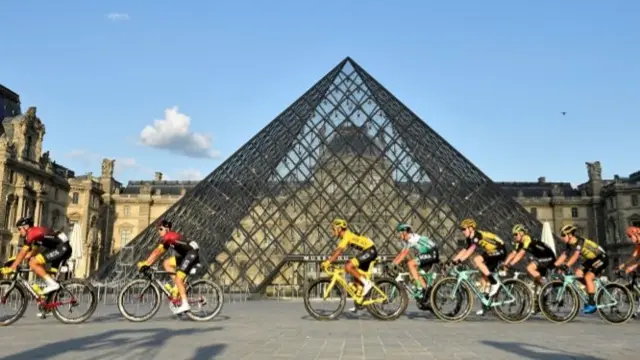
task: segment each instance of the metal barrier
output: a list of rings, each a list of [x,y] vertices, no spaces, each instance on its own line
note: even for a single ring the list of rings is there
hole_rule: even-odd
[[[115,282],[106,283],[98,282],[92,282],[92,284],[97,291],[99,304],[107,305],[117,305],[118,297],[122,289],[129,281],[117,281]],[[221,284],[223,291],[223,298],[225,303],[232,303],[245,302],[249,300],[251,295],[249,285],[236,286],[232,287],[225,284]]]

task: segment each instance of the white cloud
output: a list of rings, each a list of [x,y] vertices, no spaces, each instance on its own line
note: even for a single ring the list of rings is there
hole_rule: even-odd
[[[177,171],[176,178],[179,180],[202,180],[203,177],[201,171],[196,169],[185,169],[178,172]]]
[[[147,146],[166,150],[189,157],[200,158],[219,158],[219,152],[212,149],[212,139],[210,135],[190,131],[191,118],[187,115],[178,111],[178,106],[165,109],[164,119],[158,120],[154,120],[153,125],[148,125],[141,131],[139,139],[142,144]]]
[[[125,13],[121,13],[113,12],[106,15],[107,19],[108,19],[115,22],[120,21],[125,21],[130,20],[130,18],[129,14]]]

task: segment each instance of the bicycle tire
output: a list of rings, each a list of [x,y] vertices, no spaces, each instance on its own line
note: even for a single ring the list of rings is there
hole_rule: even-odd
[[[377,307],[378,303],[374,303],[366,306],[368,312],[374,317],[380,320],[387,321],[394,320],[401,316],[401,315],[405,313],[408,306],[409,301],[407,291],[403,291],[404,289],[400,287],[400,284],[393,279],[389,278],[380,278],[375,280],[376,287],[380,287],[380,285],[385,283],[390,284],[399,292],[400,296],[400,307],[390,315],[384,314]],[[371,291],[375,291],[373,288]]]
[[[189,284],[186,289],[188,298],[189,297],[189,293],[194,287],[199,284],[205,284],[211,288],[212,288],[216,295],[215,296],[217,303],[215,310],[210,314],[206,316],[198,316],[194,314],[190,311],[186,313],[187,317],[194,321],[208,321],[216,317],[220,312],[223,306],[224,296],[222,288],[216,283],[210,280],[204,279],[200,279]]]
[[[601,318],[606,322],[612,324],[621,324],[625,323],[631,319],[633,315],[635,309],[635,305],[633,295],[630,290],[626,287],[622,285],[615,283],[607,283],[604,287],[610,294],[614,288],[623,291],[629,300],[630,306],[627,314],[619,320],[612,320],[601,310],[605,309],[598,307],[597,311]],[[596,304],[601,303],[601,297],[605,295],[604,291],[600,290],[596,296]]]
[[[510,323],[520,323],[525,321],[531,317],[533,313],[534,296],[533,295],[526,283],[518,279],[507,279],[502,282],[501,290],[506,286],[513,286],[514,290],[516,288],[523,292],[517,294],[512,289],[511,293],[514,297],[518,296],[519,297],[523,295],[527,297],[526,299],[521,298],[522,304],[523,304],[517,316],[512,317],[503,312],[499,306],[492,307],[492,310],[495,315],[503,321]]]
[[[461,313],[458,311],[461,315],[454,317],[450,317],[443,313],[437,305],[437,296],[438,292],[445,284],[454,283],[454,285],[458,283],[457,277],[444,277],[435,283],[431,292],[430,300],[432,313],[440,320],[448,322],[460,322],[468,317],[472,310],[474,299],[472,291],[467,283],[461,282],[457,288],[457,292],[458,292],[469,299],[468,304],[464,310]],[[458,299],[456,295],[456,302]],[[449,296],[450,294],[445,295]]]
[[[548,288],[557,287],[564,287],[564,283],[559,280],[555,280],[549,282],[541,287],[540,292],[538,296],[538,303],[540,310],[540,312],[545,318],[551,322],[559,324],[567,323],[573,320],[578,314],[580,306],[580,299],[577,294],[575,290],[571,287],[567,286],[564,290],[569,292],[570,295],[573,302],[573,306],[569,316],[564,319],[558,319],[552,312],[548,311],[547,307],[547,303],[545,300],[545,293]]]
[[[24,314],[28,306],[30,296],[27,290],[23,286],[22,284],[16,281],[4,280],[0,280],[0,286],[6,285],[10,286],[15,283],[15,287],[10,290],[12,291],[17,290],[20,295],[21,299],[20,303],[20,307],[18,311],[14,316],[7,320],[0,322],[0,326],[8,326],[14,323],[20,319]]]
[[[120,312],[128,321],[135,322],[143,322],[147,321],[153,317],[159,311],[162,301],[161,292],[157,285],[151,281],[146,279],[135,279],[130,282],[124,286],[120,293],[118,297],[118,308]],[[143,316],[134,316],[128,313],[124,308],[124,299],[126,291],[135,286],[141,284],[146,284],[147,287],[145,287],[143,292],[151,288],[154,298],[155,303],[149,313]]]
[[[88,311],[77,319],[70,319],[61,314],[58,306],[53,310],[53,314],[55,318],[59,321],[64,324],[77,324],[82,323],[89,319],[93,314],[96,310],[98,301],[97,298],[97,294],[94,288],[89,282],[82,279],[73,278],[60,282],[60,289],[56,291],[52,298],[52,301],[56,302],[61,292],[67,285],[74,284],[80,284],[89,290],[91,297],[91,304],[89,307]]]
[[[333,281],[329,278],[319,278],[309,283],[307,287],[305,288],[303,296],[305,309],[313,318],[324,321],[329,320],[334,320],[338,318],[342,313],[346,305],[346,291],[338,283],[334,284],[332,290],[336,288],[339,293],[340,303],[337,310],[327,316],[324,316],[317,313],[311,307],[309,295],[312,290],[316,286],[324,283],[328,285]]]

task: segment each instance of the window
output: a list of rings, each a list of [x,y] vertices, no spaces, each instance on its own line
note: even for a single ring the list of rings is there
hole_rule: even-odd
[[[60,218],[60,214],[58,210],[54,210],[52,213],[51,218],[51,227],[55,228],[58,224],[59,218]]]
[[[579,216],[578,208],[576,207],[572,207],[571,210],[571,217],[574,218],[578,218]]]
[[[32,153],[33,140],[31,136],[27,136],[26,143],[25,142],[24,156],[30,159],[33,157],[31,155]]]
[[[121,244],[121,246],[123,246],[127,244],[131,238],[131,229],[127,228],[125,228],[120,230]]]
[[[72,192],[72,203],[74,204],[78,204],[79,202],[79,194],[78,192],[74,192],[73,194]]]
[[[127,205],[123,207],[123,215],[126,216],[130,216],[130,206]]]
[[[530,212],[533,216],[537,218],[538,217],[537,208],[533,207],[531,209],[530,207]]]
[[[57,202],[59,195],[59,190],[60,189],[56,188],[54,190],[54,200],[56,200]]]
[[[636,194],[632,195],[631,196],[631,205],[635,207],[639,206],[639,202],[638,195],[634,195]]]

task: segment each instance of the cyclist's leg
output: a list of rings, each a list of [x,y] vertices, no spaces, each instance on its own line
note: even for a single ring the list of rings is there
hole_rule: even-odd
[[[363,271],[367,271],[371,262],[377,258],[377,250],[374,246],[363,251],[354,258],[349,261],[346,267],[347,271],[356,279],[363,285],[363,295],[365,295],[370,291],[372,287],[372,283],[367,279],[363,276],[358,273],[357,268]]]
[[[44,251],[31,258],[29,262],[29,266],[34,273],[45,281],[46,287],[42,290],[42,294],[45,295],[59,289],[60,285],[46,272],[45,264],[52,263],[60,264],[61,261],[68,257],[70,249],[69,244],[64,243],[53,249],[47,249]]]
[[[190,310],[190,306],[188,302],[184,280],[192,268],[198,263],[199,259],[199,254],[197,250],[192,250],[187,253],[182,259],[180,263],[178,264],[176,273],[175,282],[182,300],[181,306],[176,310],[177,313],[184,312]]]
[[[416,258],[407,260],[407,264],[410,274],[414,281],[417,286],[423,289],[426,288],[426,281],[422,278],[418,272],[418,268],[421,267],[422,263],[422,259],[421,258],[422,254],[421,254]]]
[[[175,273],[178,261],[177,256],[171,256],[169,257],[168,257],[164,260],[163,265],[164,270],[171,273]],[[171,280],[175,283],[175,274],[171,274],[173,275],[170,275]]]
[[[593,312],[596,310],[595,295],[595,285],[594,281],[596,277],[600,275],[604,269],[608,266],[608,260],[606,256],[602,256],[588,262],[589,267],[584,269],[584,278],[587,292],[588,296],[588,304],[585,308],[585,312]]]

